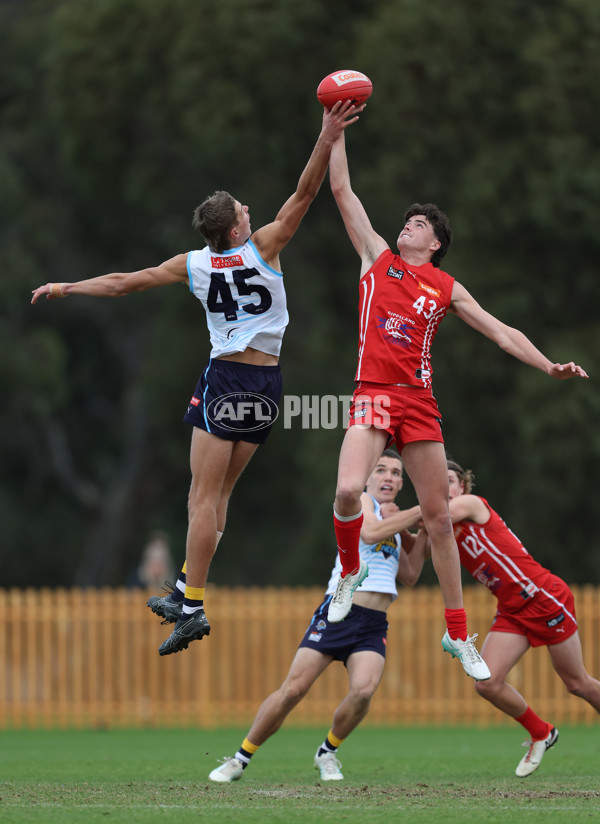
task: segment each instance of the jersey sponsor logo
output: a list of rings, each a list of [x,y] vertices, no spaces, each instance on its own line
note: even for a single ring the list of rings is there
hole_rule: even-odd
[[[552,628],[557,626],[565,620],[565,616],[562,612],[554,618],[546,621],[548,628]]]
[[[409,334],[412,330],[411,324],[401,317],[396,315],[391,315],[386,318],[381,317],[377,317],[377,328],[383,329],[384,337],[394,344],[409,348],[412,342],[412,336]]]
[[[419,280],[418,284],[418,288],[424,291],[439,298],[441,295],[441,291]]]
[[[190,399],[190,404],[194,406],[199,406],[201,402],[202,401],[198,398],[194,396],[193,396],[191,400]]]
[[[213,269],[217,269],[230,268],[244,265],[243,262],[242,257],[238,255],[233,255],[226,257],[219,257],[211,256],[211,265]]]
[[[380,552],[386,560],[391,557],[395,559],[395,560],[399,560],[399,554],[397,546],[395,540],[389,539],[383,541],[376,545],[373,551],[377,553]]]
[[[332,78],[339,88],[340,87],[349,82],[356,80],[367,80],[367,77],[363,73],[355,71],[344,71],[332,75]]]
[[[249,432],[261,430],[271,426],[278,417],[279,411],[277,404],[271,399],[261,394],[250,392],[236,392],[218,396],[209,403],[206,410],[206,416],[212,424],[223,429],[236,432]]]
[[[311,632],[308,637],[308,640],[314,643],[319,643],[322,638],[322,634],[320,633],[315,632]]]
[[[391,277],[401,280],[404,275],[404,271],[397,269],[390,265],[386,274]]]

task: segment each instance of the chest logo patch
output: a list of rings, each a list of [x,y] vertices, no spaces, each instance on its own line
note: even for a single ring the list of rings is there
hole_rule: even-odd
[[[390,265],[387,272],[387,276],[395,278],[399,280],[403,278],[404,274],[403,270],[396,269]]]
[[[406,348],[410,347],[412,340],[411,334],[412,326],[404,319],[395,315],[391,315],[386,318],[382,317],[377,317],[377,328],[382,329],[384,338],[394,344],[402,346]]]
[[[213,269],[218,270],[225,268],[230,268],[243,266],[243,261],[240,255],[233,255],[226,257],[221,257],[211,256],[211,265]]]

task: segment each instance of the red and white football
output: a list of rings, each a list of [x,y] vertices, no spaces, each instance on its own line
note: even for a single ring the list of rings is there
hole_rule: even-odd
[[[364,73],[352,70],[340,70],[328,75],[322,80],[317,89],[317,97],[320,103],[327,108],[331,108],[337,101],[351,100],[356,105],[360,105],[368,99],[372,92],[372,82]]]

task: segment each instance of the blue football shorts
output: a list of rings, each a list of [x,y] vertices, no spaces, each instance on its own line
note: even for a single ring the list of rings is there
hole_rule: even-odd
[[[341,622],[332,623],[327,620],[328,607],[332,596],[327,596],[314,614],[299,647],[308,647],[345,663],[352,653],[366,650],[377,652],[385,658],[386,652],[388,621],[385,612],[354,605],[346,618]]]
[[[184,418],[185,422],[224,439],[261,444],[265,442],[279,413],[278,406],[282,391],[282,382],[280,366],[261,366],[217,359],[212,359],[200,377]]]

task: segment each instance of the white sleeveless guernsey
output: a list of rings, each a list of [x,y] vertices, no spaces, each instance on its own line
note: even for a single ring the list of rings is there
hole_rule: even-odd
[[[212,348],[210,358],[244,351],[249,346],[276,357],[280,353],[283,335],[289,319],[282,273],[278,272],[263,261],[251,239],[243,245],[217,255],[208,248],[188,252],[187,262],[190,290],[201,301],[205,309]]]
[[[356,591],[364,591],[391,594],[394,601],[398,596],[398,592],[396,578],[398,571],[401,542],[400,534],[398,533],[375,544],[366,544],[361,538],[359,542],[359,550],[360,558],[367,563],[369,570],[369,575]],[[328,594],[334,594],[342,569],[338,553],[336,560],[326,592]],[[379,503],[372,497],[376,518],[382,520]]]

